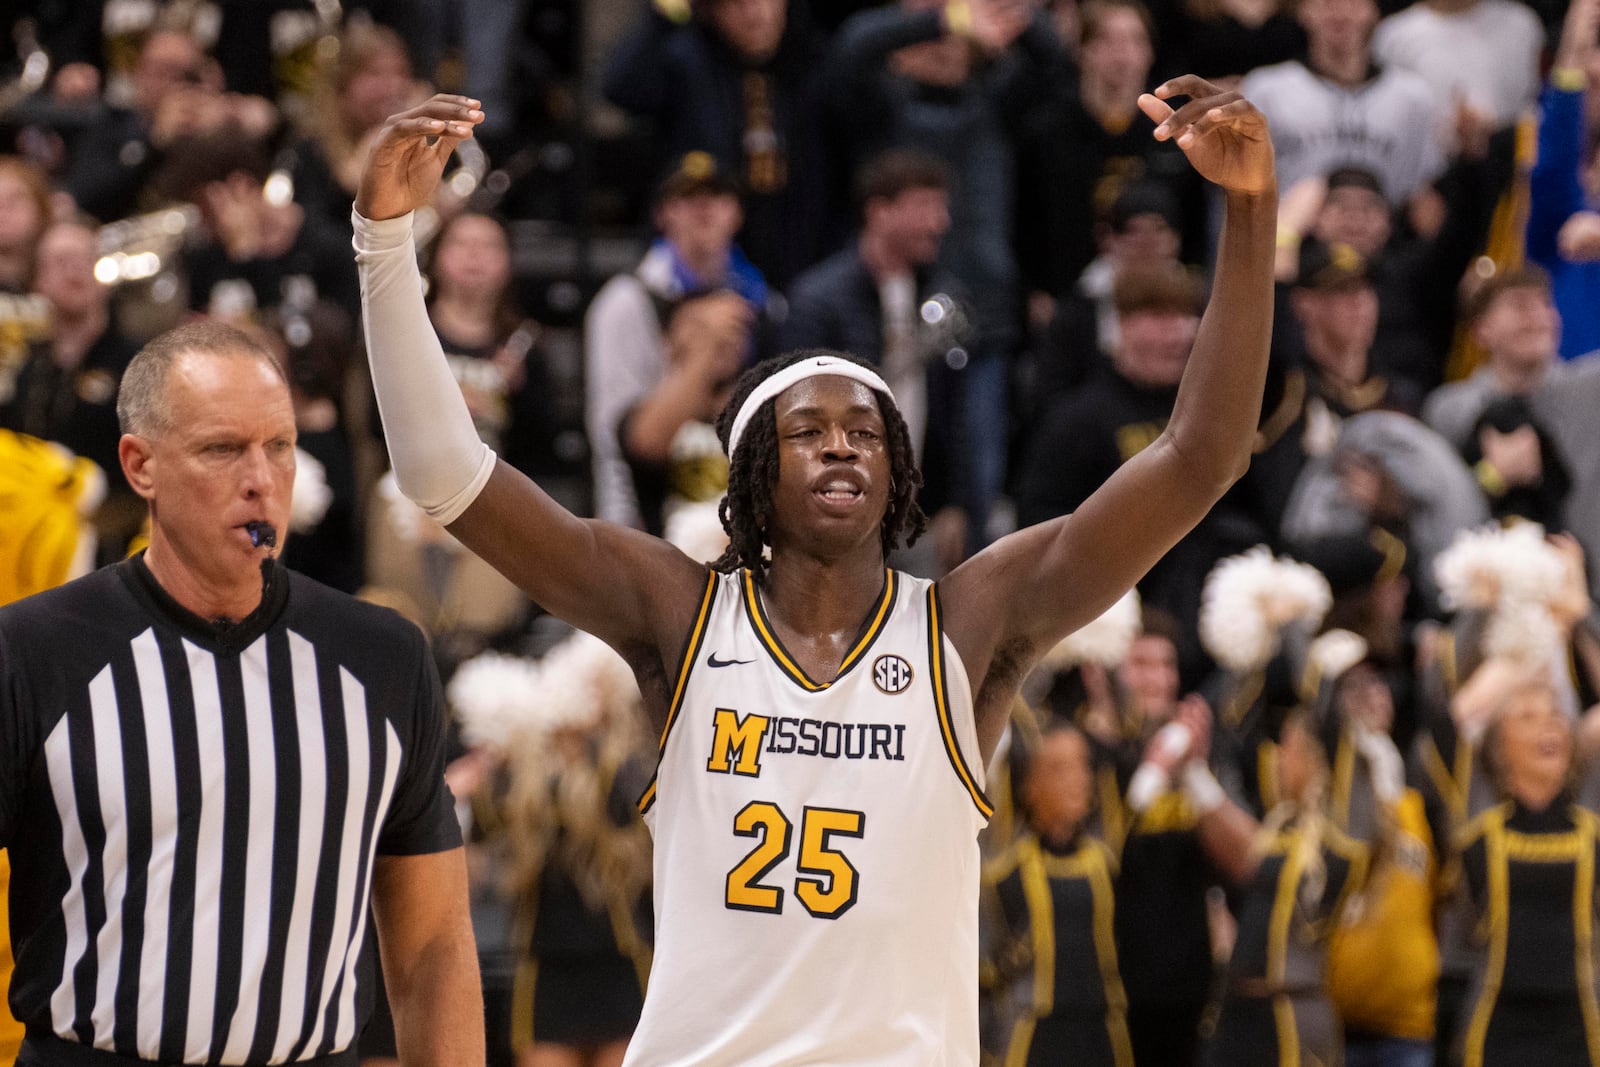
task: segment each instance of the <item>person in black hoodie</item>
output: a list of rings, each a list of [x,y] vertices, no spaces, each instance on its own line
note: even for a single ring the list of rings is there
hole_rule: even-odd
[[[660,159],[677,158],[691,151],[708,152],[741,189],[746,221],[738,241],[770,282],[783,289],[799,272],[825,255],[838,240],[828,147],[821,123],[822,42],[810,28],[799,3],[785,0],[656,0],[634,31],[617,46],[606,72],[604,94],[618,106],[654,121]]]

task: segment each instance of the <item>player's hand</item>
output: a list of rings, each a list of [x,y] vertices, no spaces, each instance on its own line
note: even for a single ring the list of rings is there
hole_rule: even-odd
[[[1157,140],[1175,140],[1201,175],[1229,192],[1254,195],[1272,191],[1276,185],[1274,156],[1266,119],[1255,106],[1235,91],[1224,91],[1212,83],[1194,75],[1184,75],[1164,83],[1151,94],[1142,94],[1138,102],[1141,109],[1157,126],[1153,134]],[[1190,100],[1175,109],[1166,101],[1187,96]]]
[[[471,136],[475,126],[485,118],[475,99],[452,94],[436,94],[424,103],[388,118],[366,159],[355,200],[355,208],[363,217],[375,220],[393,218],[427,205],[456,146]]]

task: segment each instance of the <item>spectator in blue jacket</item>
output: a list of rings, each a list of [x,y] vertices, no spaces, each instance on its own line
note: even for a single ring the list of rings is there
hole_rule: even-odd
[[[1594,188],[1585,189],[1584,175],[1600,171],[1600,155],[1589,159],[1585,168],[1586,135],[1585,116],[1586,65],[1594,58],[1600,26],[1600,0],[1573,0],[1569,7],[1555,61],[1542,93],[1537,158],[1531,179],[1531,199],[1526,238],[1526,255],[1549,271],[1555,301],[1562,323],[1560,355],[1565,360],[1600,348],[1600,303],[1594,296],[1600,289],[1600,213]]]

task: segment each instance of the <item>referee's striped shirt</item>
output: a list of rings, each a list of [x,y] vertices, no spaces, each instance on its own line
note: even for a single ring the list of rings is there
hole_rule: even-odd
[[[12,857],[11,910],[16,965],[9,1004],[38,1050],[68,1042],[146,1060],[175,1063],[276,1064],[332,1056],[351,1047],[371,1005],[370,953],[362,953],[376,856],[443,851],[461,843],[443,777],[442,696],[420,632],[391,612],[360,603],[273,565],[261,609],[236,626],[197,619],[168,598],[137,558],[0,610],[0,841]]]

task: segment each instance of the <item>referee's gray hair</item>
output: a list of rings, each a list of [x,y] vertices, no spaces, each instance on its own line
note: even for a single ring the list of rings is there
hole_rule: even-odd
[[[279,378],[288,384],[287,375],[276,357],[256,339],[237,328],[216,322],[203,320],[182,325],[157,336],[146,344],[130,362],[121,379],[116,407],[120,431],[153,440],[170,429],[170,410],[166,400],[168,376],[173,364],[184,354],[199,353],[256,359],[269,366]]]

